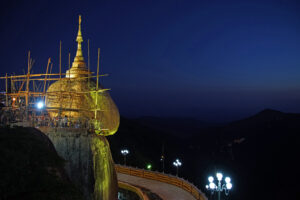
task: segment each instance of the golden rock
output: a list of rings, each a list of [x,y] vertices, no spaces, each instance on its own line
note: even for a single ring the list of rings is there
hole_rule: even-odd
[[[47,91],[46,98],[46,104],[49,115],[53,118],[56,117],[66,117],[70,120],[76,120],[76,122],[80,121],[80,124],[88,124],[88,126],[92,125],[96,132],[105,135],[112,135],[118,130],[120,117],[118,109],[111,97],[108,91],[99,84],[97,88],[96,80],[89,78],[90,74],[86,66],[82,52],[81,45],[83,41],[81,31],[81,18],[79,15],[79,28],[76,40],[78,44],[75,58],[70,69],[66,71],[66,77],[51,84]]]

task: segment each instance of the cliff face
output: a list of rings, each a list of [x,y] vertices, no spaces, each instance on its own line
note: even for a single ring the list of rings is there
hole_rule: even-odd
[[[0,192],[0,199],[6,200],[11,199],[35,200],[39,199],[50,200],[56,199],[67,200],[81,200],[83,199],[82,195],[69,179],[63,167],[64,163],[63,159],[59,157],[51,141],[41,132],[33,128],[16,127],[16,128],[0,128]]]
[[[93,165],[95,182],[94,189],[94,199],[96,200],[100,199],[107,200],[113,200],[117,199],[118,185],[117,178],[110,150],[109,144],[105,137],[101,136],[97,136],[95,134],[92,138],[91,142],[91,146],[93,157]]]
[[[82,192],[87,200],[113,200],[117,199],[117,192],[118,186],[116,174],[110,150],[109,144],[104,136],[94,135],[96,134],[90,134],[83,129],[68,129],[60,128],[54,129],[48,128],[42,130],[50,139],[54,145],[59,155],[67,161],[65,168],[71,180],[76,186],[82,190]]]

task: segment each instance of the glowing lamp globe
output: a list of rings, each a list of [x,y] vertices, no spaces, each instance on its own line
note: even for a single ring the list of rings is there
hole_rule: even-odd
[[[226,177],[225,180],[226,183],[230,183],[231,181],[232,180],[228,177]]]
[[[232,188],[232,184],[230,182],[226,184],[226,188],[230,190]]]
[[[214,189],[216,186],[212,181],[209,185],[210,190],[211,189]]]
[[[218,173],[216,174],[218,181],[221,181],[223,177],[222,173]]]

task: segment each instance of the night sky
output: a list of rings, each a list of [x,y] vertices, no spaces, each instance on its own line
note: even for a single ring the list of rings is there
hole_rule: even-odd
[[[0,76],[4,76],[6,72],[21,74],[27,67],[27,53],[29,49],[35,62],[33,72],[45,72],[48,57],[52,58],[56,72],[58,72],[59,43],[62,39],[62,58],[63,72],[67,69],[69,51],[73,60],[76,49],[76,38],[78,22],[78,15],[82,14],[82,26],[84,57],[87,62],[87,39],[90,39],[91,51],[91,69],[96,72],[97,48],[101,48],[101,72],[111,74],[101,80],[104,86],[112,89],[111,94],[122,115],[129,117],[150,116],[165,116],[192,117],[207,121],[228,121],[243,118],[267,108],[275,109],[286,112],[300,112],[300,1],[241,1],[185,1],[181,0],[161,1],[117,1],[113,0],[103,1],[8,1],[2,2],[0,24],[1,46],[0,50],[1,66]]]

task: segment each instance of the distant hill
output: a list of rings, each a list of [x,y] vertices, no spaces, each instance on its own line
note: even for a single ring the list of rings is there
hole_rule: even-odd
[[[300,114],[283,113],[283,112],[278,111],[269,109],[265,109],[255,115],[245,119],[230,123],[227,127],[233,127],[248,128],[267,127],[271,128],[273,126],[284,125],[296,127],[299,127],[300,121]]]
[[[171,135],[176,135],[180,137],[183,136],[183,137],[188,136],[195,134],[201,129],[205,127],[209,127],[214,125],[214,124],[206,122],[201,121],[193,118],[171,117],[170,118],[164,117],[156,117],[147,116],[143,117],[132,119],[132,120],[137,123],[151,128],[157,130],[167,133]]]
[[[122,118],[119,131],[114,136],[110,137],[113,155],[116,162],[123,163],[123,158],[118,151],[125,146],[130,149],[129,164],[134,166],[145,167],[147,162],[151,162],[156,170],[161,170],[161,164],[159,160],[162,150],[164,144],[165,160],[165,172],[174,174],[175,170],[172,164],[175,158],[179,158],[183,161],[183,165],[180,170],[180,175],[188,179],[197,185],[205,192],[204,186],[207,182],[207,176],[219,169],[232,176],[234,187],[229,199],[235,200],[242,199],[285,199],[289,198],[300,199],[300,191],[296,190],[299,185],[298,181],[296,177],[300,177],[300,166],[297,161],[300,153],[300,114],[295,114],[285,113],[278,111],[267,109],[247,118],[224,125],[214,126],[203,126],[192,120],[183,124],[188,124],[189,128],[193,134],[186,133],[187,129],[182,128],[182,124],[177,122],[173,123],[171,118],[167,119],[150,118],[134,120]],[[172,129],[183,130],[177,133],[168,131],[164,127],[169,127],[171,123]]]

